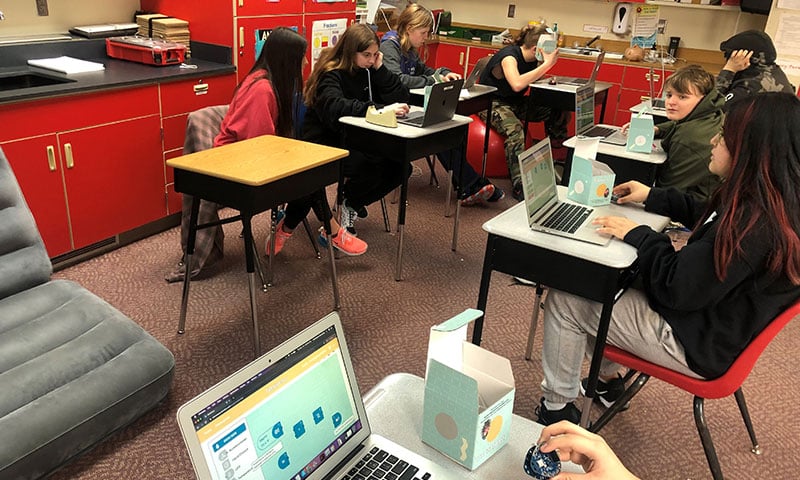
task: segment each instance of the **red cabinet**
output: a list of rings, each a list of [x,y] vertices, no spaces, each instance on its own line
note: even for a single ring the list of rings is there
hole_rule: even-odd
[[[238,0],[235,2],[236,16],[241,17],[251,16],[274,15],[295,14],[303,12],[303,0]]]
[[[5,105],[0,115],[0,145],[4,149],[29,204],[50,256],[54,257],[95,243],[162,217],[166,215],[158,91],[156,85],[141,88]]]
[[[256,45],[265,38],[274,29],[280,26],[291,28],[303,34],[303,15],[298,15],[273,16],[242,18],[235,18],[235,29],[237,33],[237,42],[235,53],[237,65],[238,81],[241,82],[248,73],[256,61]]]
[[[234,74],[195,80],[188,80],[159,85],[162,118],[164,163],[169,158],[181,155],[185,136],[185,130],[188,114],[193,111],[208,106],[229,104],[236,85],[236,79]],[[172,169],[163,164],[162,168],[165,181],[164,186],[167,197],[167,213],[172,214],[181,211],[181,195],[174,192]]]
[[[312,56],[316,48],[321,48],[326,46],[331,46],[339,40],[335,35],[331,37],[324,36],[324,37],[315,36],[313,32],[313,26],[314,22],[329,20],[346,19],[346,25],[349,26],[355,22],[355,13],[354,4],[350,4],[354,7],[348,11],[329,13],[308,14],[304,15],[304,21],[305,35],[309,42],[308,49],[306,54],[308,62],[303,76],[307,77],[311,70],[312,66]]]
[[[436,52],[435,62],[428,63],[428,65],[438,67],[445,67],[454,72],[465,76],[467,61],[467,47],[465,46],[448,44],[444,43],[439,43]]]
[[[317,13],[340,12],[355,13],[355,0],[329,0],[325,1],[317,0],[305,0],[305,6],[304,13]]]
[[[34,218],[49,255],[53,257],[67,252],[72,249],[66,203],[61,175],[60,159],[56,135],[54,134],[29,139],[5,142],[0,142],[0,146],[8,159]]]
[[[642,102],[650,97],[650,77],[651,69],[645,67],[625,66],[621,92],[620,91],[617,113],[615,119],[615,124],[622,125],[630,121],[630,108]],[[671,70],[652,69],[653,75],[653,85],[654,95],[657,97],[662,90],[664,80],[672,74]]]

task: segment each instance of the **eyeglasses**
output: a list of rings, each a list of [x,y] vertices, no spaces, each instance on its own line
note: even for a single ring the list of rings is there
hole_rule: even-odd
[[[545,453],[539,450],[540,444],[535,444],[527,452],[523,466],[525,473],[538,480],[548,480],[560,473],[561,469],[561,463],[558,455],[556,451]]]

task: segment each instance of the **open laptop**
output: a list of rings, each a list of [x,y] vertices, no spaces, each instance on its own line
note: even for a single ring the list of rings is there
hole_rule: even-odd
[[[627,141],[627,137],[622,132],[620,127],[612,126],[600,126],[595,124],[594,83],[590,83],[577,89],[575,95],[575,129],[576,135],[591,137],[600,137],[602,142],[617,145],[626,145]]]
[[[580,86],[595,82],[605,56],[605,52],[600,52],[597,57],[590,76],[589,78],[566,77],[556,76],[556,83],[559,84]]]
[[[529,225],[532,230],[548,233],[604,246],[610,242],[611,237],[597,233],[596,226],[591,224],[592,219],[609,213],[607,207],[587,207],[573,203],[559,201],[558,196],[550,140],[549,136],[523,152],[518,156],[522,181],[524,199]]]
[[[431,86],[431,90],[424,110],[410,113],[405,117],[397,119],[398,123],[419,127],[426,127],[452,119],[458,106],[458,102],[461,89],[464,84],[464,78],[447,82],[437,83]]]
[[[371,473],[359,478],[356,473],[365,467],[391,473],[388,478],[422,478],[455,480],[464,477],[457,466],[436,464],[372,432],[358,388],[339,316],[333,312],[180,407],[177,414],[178,423],[198,479],[302,480],[381,478]]]
[[[655,97],[654,78],[654,71],[653,67],[650,67],[649,72],[649,96],[651,100],[651,105],[654,110],[660,110],[665,111],[665,99],[659,96],[660,97]]]
[[[471,72],[465,80],[462,88],[468,90],[474,86],[480,77],[481,73],[485,68],[489,61],[492,55],[488,55],[479,59]]]

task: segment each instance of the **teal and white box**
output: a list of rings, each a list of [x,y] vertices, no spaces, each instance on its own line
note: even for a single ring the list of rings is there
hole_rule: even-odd
[[[484,314],[479,310],[469,309],[439,325],[432,327],[430,333],[424,395],[422,435],[422,441],[435,448],[466,468],[473,470],[489,458],[509,441],[515,390],[513,374],[509,360],[479,347],[466,340],[468,324]]]
[[[609,204],[615,180],[615,173],[608,165],[598,161],[585,158],[574,154],[570,174],[570,182],[567,195],[569,199],[587,206],[599,206]]]
[[[637,115],[632,115],[629,127],[627,138],[626,150],[631,152],[646,153],[651,153],[654,139],[654,123],[652,115],[646,114],[641,114]]]

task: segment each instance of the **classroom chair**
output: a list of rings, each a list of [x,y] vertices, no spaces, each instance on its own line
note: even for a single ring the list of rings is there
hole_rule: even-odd
[[[748,376],[762,352],[783,327],[800,314],[800,300],[776,317],[764,330],[755,337],[724,374],[718,378],[709,380],[692,378],[647,361],[618,348],[609,345],[605,346],[604,357],[630,369],[625,380],[631,379],[638,371],[638,376],[621,397],[592,425],[591,430],[597,432],[620,411],[643,386],[651,376],[658,378],[694,395],[693,408],[695,422],[712,476],[716,480],[724,479],[708,427],[704,415],[704,400],[722,398],[734,395],[750,438],[752,445],[751,452],[757,455],[762,454],[756,438],[742,389],[742,384]]]

